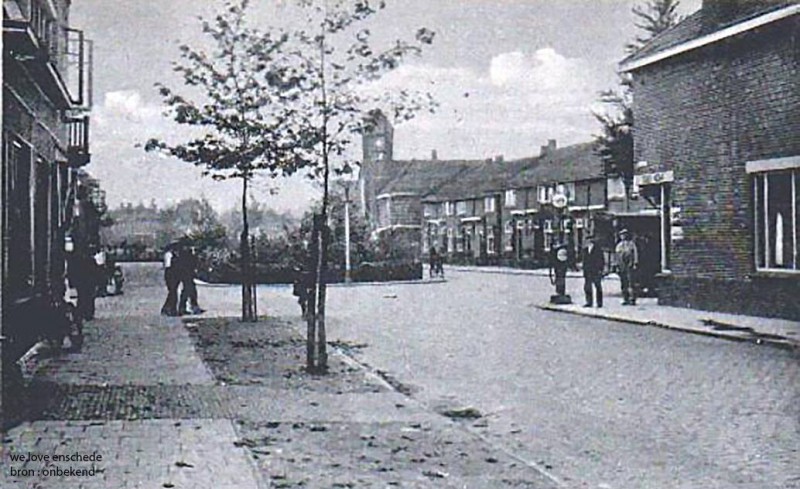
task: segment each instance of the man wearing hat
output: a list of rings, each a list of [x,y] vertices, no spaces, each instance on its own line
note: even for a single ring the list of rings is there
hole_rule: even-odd
[[[634,275],[639,266],[637,248],[631,237],[630,232],[626,229],[619,231],[620,240],[615,249],[617,260],[623,298],[622,305],[635,305],[636,299],[634,284]]]
[[[586,243],[582,251],[582,259],[584,282],[585,303],[583,307],[592,307],[593,303],[593,292],[596,292],[596,303],[598,308],[603,307],[603,300],[602,279],[605,266],[605,261],[602,249],[596,243],[593,235],[586,236]]]

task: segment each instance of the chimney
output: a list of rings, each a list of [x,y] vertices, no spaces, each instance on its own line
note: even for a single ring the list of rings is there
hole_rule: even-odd
[[[504,161],[504,157],[501,153],[500,155],[495,156],[494,161],[498,163],[502,163]]]
[[[438,160],[438,156],[437,151],[436,149],[433,149],[431,153],[431,160],[436,161]]]
[[[547,145],[543,146],[541,146],[540,155],[541,156],[545,156],[553,153],[557,148],[557,143],[555,139],[549,139]]]

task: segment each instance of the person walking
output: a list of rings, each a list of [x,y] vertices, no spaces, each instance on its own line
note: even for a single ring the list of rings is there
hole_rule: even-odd
[[[193,248],[184,243],[179,254],[177,265],[179,280],[182,288],[178,308],[178,315],[189,314],[200,314],[205,311],[198,305],[198,295],[196,285],[194,281],[196,276],[197,262],[197,257]],[[187,301],[191,309],[187,310]]]
[[[77,249],[71,253],[68,263],[68,277],[71,287],[75,288],[77,293],[77,298],[76,311],[80,320],[87,321],[94,319],[95,311],[95,301],[97,289],[97,274],[96,270],[97,266],[91,250],[83,250]]]
[[[180,283],[180,279],[176,265],[178,260],[178,254],[177,249],[173,243],[166,247],[163,258],[163,262],[165,282],[167,289],[167,297],[161,309],[161,314],[168,316],[178,316],[178,311],[177,307],[178,301],[178,288]]]
[[[639,264],[638,250],[627,228],[619,232],[620,240],[615,249],[617,260],[623,298],[622,305],[635,305],[636,301],[636,297],[634,280]]]
[[[585,302],[584,307],[593,307],[593,296],[596,292],[596,303],[598,308],[603,308],[603,299],[602,280],[605,267],[605,259],[601,247],[597,245],[592,234],[586,237],[586,244],[582,251],[582,261],[583,267]]]

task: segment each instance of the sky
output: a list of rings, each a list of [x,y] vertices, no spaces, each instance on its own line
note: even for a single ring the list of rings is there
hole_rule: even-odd
[[[399,159],[428,159],[435,149],[440,159],[479,159],[502,155],[507,159],[535,156],[548,139],[556,139],[560,147],[590,140],[600,129],[591,112],[605,110],[597,101],[599,91],[615,87],[617,65],[624,56],[624,45],[637,34],[631,9],[638,0],[387,0],[388,6],[374,21],[372,28],[383,40],[410,39],[421,26],[436,32],[434,43],[421,56],[410,60],[380,82],[384,89],[412,88],[432,92],[440,106],[435,114],[425,114],[395,128],[394,158]],[[175,124],[163,115],[164,108],[153,84],[160,82],[181,88],[170,67],[179,57],[179,44],[199,45],[204,42],[198,16],[209,18],[222,4],[222,0],[74,0],[70,22],[94,41],[94,103],[92,111],[92,161],[86,169],[100,180],[112,208],[124,202],[151,202],[166,206],[188,197],[206,198],[220,211],[239,204],[239,182],[215,182],[188,163],[146,152],[140,147],[150,138],[182,134]],[[252,197],[270,207],[300,216],[320,190],[300,177],[274,180],[259,179],[254,184]],[[279,25],[297,22],[279,4],[290,0],[252,0],[251,12],[253,23]],[[700,0],[681,0],[680,11],[685,15],[699,8]]]

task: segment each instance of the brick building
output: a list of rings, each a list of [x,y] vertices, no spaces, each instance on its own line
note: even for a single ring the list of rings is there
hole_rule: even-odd
[[[542,149],[539,157],[531,159],[530,163],[505,183],[503,195],[503,206],[504,254],[513,261],[533,266],[547,263],[552,244],[560,240],[568,242],[577,256],[587,233],[608,234],[606,241],[611,240],[612,231],[597,223],[605,219],[607,208],[606,178],[603,174],[603,165],[595,143],[583,143],[558,149],[555,140],[551,140]],[[567,197],[566,206],[560,210],[553,205],[553,197],[556,193]],[[611,241],[605,247],[611,247]]]
[[[428,255],[433,246],[452,263],[485,264],[534,267],[548,264],[551,243],[558,239],[566,239],[578,251],[590,230],[602,236],[605,248],[613,249],[615,217],[610,212],[621,209],[619,199],[609,199],[609,188],[615,182],[606,180],[596,144],[587,143],[558,148],[555,139],[542,148],[539,156],[507,161],[501,156],[485,160],[438,160],[435,150],[430,160],[399,161],[392,159],[393,133],[391,126],[382,114],[373,111],[367,133],[364,137],[364,158],[359,180],[361,208],[376,238],[388,256],[417,260]],[[565,194],[568,204],[562,212],[556,212],[551,200],[554,194]],[[626,202],[624,208],[632,207]]]
[[[79,221],[82,207],[94,196],[79,186],[79,168],[89,163],[89,79],[91,46],[82,33],[69,26],[70,0],[4,0],[3,5],[2,231],[2,306],[3,365],[7,366],[38,339],[46,326],[46,310],[64,299],[65,238]],[[90,240],[90,235],[78,232],[77,239]],[[92,227],[84,221],[84,230]]]
[[[451,160],[439,160],[433,152],[431,160],[418,160],[402,161],[393,159],[393,128],[382,112],[374,111],[369,116],[369,129],[363,137],[363,159],[359,177],[360,208],[372,231],[373,238],[377,241],[384,257],[419,261],[422,253],[422,197],[431,193],[444,184],[453,180],[470,168],[480,165],[481,161]]]
[[[798,87],[800,60],[800,5],[797,1],[705,0],[700,10],[652,41],[622,63],[622,70],[633,76],[637,173],[633,187],[659,210],[662,281],[659,294],[663,304],[800,319],[800,256],[798,252],[800,227],[800,93]]]

